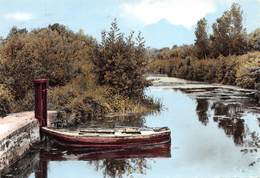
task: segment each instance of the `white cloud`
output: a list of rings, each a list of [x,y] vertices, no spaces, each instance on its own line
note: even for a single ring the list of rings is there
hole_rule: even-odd
[[[212,13],[217,9],[218,3],[229,3],[230,0],[222,0],[221,2],[218,0],[140,0],[136,1],[130,0],[132,1],[125,1],[122,5],[122,9],[125,14],[129,17],[135,17],[146,25],[152,24],[156,23],[161,20],[166,20],[170,23],[175,25],[179,25],[183,26],[187,28],[191,28],[200,19],[206,16],[207,14]]]
[[[25,12],[12,12],[14,13],[9,13],[5,14],[5,15],[4,17],[9,20],[23,21],[27,21],[33,19],[33,18],[32,14]]]

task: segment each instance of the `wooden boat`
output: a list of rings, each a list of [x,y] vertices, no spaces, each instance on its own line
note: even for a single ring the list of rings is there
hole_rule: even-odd
[[[125,127],[110,129],[100,129],[94,128],[78,130],[74,131],[62,129],[58,129],[45,127],[41,127],[41,132],[45,135],[55,140],[58,144],[66,147],[79,148],[101,148],[106,149],[129,148],[133,148],[137,146],[145,146],[162,144],[166,143],[170,143],[171,139],[170,136],[170,132],[169,128],[165,127],[157,128],[145,128]]]

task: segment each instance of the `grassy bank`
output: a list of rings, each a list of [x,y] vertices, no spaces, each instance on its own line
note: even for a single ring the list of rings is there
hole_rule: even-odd
[[[148,65],[149,71],[153,73],[166,74],[172,77],[176,77],[191,80],[201,81],[205,82],[214,83],[218,83],[231,85],[235,85],[240,87],[253,89],[260,75],[256,73],[255,70],[260,68],[260,52],[252,52],[247,54],[236,56],[237,55],[224,57],[222,56],[215,58],[199,59],[195,57],[188,56],[184,58],[180,58],[176,57],[167,59],[152,59]]]
[[[30,30],[13,28],[7,37],[1,41],[0,46],[0,116],[4,116],[9,113],[29,110],[33,110],[34,102],[34,95],[33,80],[39,78],[45,78],[49,79],[48,109],[54,109],[60,111],[59,118],[66,119],[73,116],[75,124],[90,118],[101,117],[109,113],[118,114],[116,115],[131,113],[143,113],[159,109],[160,104],[152,99],[144,95],[144,89],[149,86],[149,82],[143,77],[146,68],[145,51],[143,40],[139,35],[135,41],[132,33],[129,37],[125,37],[119,30],[115,21],[113,22],[109,31],[102,34],[102,42],[98,43],[95,39],[85,34],[81,31],[75,33],[64,26],[59,24],[54,24],[44,28]]]

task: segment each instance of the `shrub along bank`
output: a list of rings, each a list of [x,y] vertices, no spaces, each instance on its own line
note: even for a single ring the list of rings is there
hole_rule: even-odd
[[[0,87],[0,112],[2,116],[5,115],[10,112],[11,108],[11,105],[10,104],[13,100],[12,94],[11,93],[5,86],[1,84]]]
[[[99,43],[91,37],[84,34],[82,30],[76,33],[59,24],[54,24],[47,27],[28,31],[24,29],[13,28],[7,37],[0,42],[0,117],[12,112],[18,112],[28,110],[32,110],[34,101],[33,93],[33,80],[39,78],[49,78],[49,86],[48,105],[49,109],[56,109],[60,111],[59,115],[63,120],[73,115],[75,119],[74,124],[90,117],[101,117],[108,113],[137,113],[150,111],[159,108],[159,104],[144,95],[143,91],[149,84],[143,76],[145,67],[145,52],[142,38],[137,38],[141,40],[134,41],[132,33],[127,39],[119,30],[115,22],[113,22],[110,31],[103,33],[103,41]]]
[[[253,52],[238,56],[235,55],[226,57],[220,56],[218,58],[206,59],[198,59],[195,57],[188,56],[184,59],[180,58],[164,59],[154,59],[149,63],[148,67],[150,72],[154,73],[167,74],[172,77],[176,77],[191,80],[202,81],[212,83],[219,83],[231,85],[236,85],[244,88],[248,88],[253,89],[259,77],[259,73],[255,72],[256,70],[260,68],[260,52]]]

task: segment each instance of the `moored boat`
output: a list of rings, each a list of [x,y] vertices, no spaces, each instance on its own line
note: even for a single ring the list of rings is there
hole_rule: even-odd
[[[45,135],[55,140],[58,144],[66,147],[79,148],[97,148],[106,149],[129,148],[133,148],[137,146],[148,146],[170,143],[171,139],[170,134],[170,129],[166,127],[156,128],[146,128],[124,127],[109,129],[91,128],[87,129],[75,130],[58,129],[54,128],[42,127],[41,132]]]

